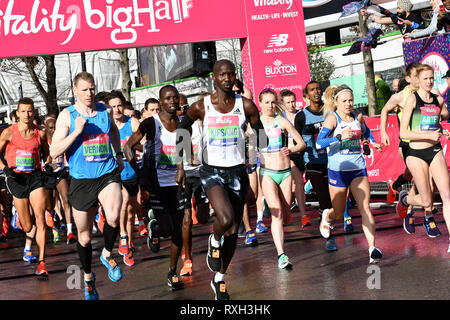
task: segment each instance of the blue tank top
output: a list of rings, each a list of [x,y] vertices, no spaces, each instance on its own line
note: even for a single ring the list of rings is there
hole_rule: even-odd
[[[326,164],[328,160],[326,149],[316,150],[316,143],[317,137],[321,129],[324,120],[322,112],[311,112],[308,108],[304,108],[302,112],[304,113],[305,119],[305,123],[301,134],[306,144],[306,148],[304,152],[304,163],[322,164]]]
[[[361,137],[362,133],[361,124],[356,114],[352,112],[352,116],[354,117],[354,121],[350,122],[343,122],[337,113],[332,113],[336,116],[338,124],[337,125],[333,132],[333,136],[341,134],[343,130],[350,128],[353,132],[353,139],[346,139],[334,144],[327,148],[328,152],[328,168],[335,171],[349,171],[365,169],[366,165],[364,158],[361,151]]]
[[[132,135],[132,131],[131,122],[132,118],[130,117],[126,117],[126,121],[121,129],[119,129],[120,135],[121,146],[121,150],[123,153],[123,149],[130,136]],[[125,157],[123,158],[124,164],[124,168],[122,172],[121,173],[121,177],[122,181],[128,180],[137,177],[136,173],[135,172]],[[134,156],[135,154],[135,150],[133,150]]]
[[[70,175],[76,179],[93,179],[112,172],[117,166],[116,162],[113,156],[110,136],[111,122],[107,111],[105,105],[96,102],[97,110],[97,115],[93,117],[84,117],[87,121],[82,133],[76,139],[66,152],[66,154],[69,158],[69,167]],[[67,108],[70,113],[70,126],[69,135],[75,130],[75,120],[79,114],[73,105]]]

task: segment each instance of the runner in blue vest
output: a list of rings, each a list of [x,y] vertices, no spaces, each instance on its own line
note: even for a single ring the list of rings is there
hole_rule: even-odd
[[[95,81],[91,74],[83,72],[75,76],[73,91],[78,100],[75,104],[63,110],[58,117],[51,147],[50,156],[56,158],[65,152],[68,158],[71,180],[69,190],[69,200],[73,209],[73,216],[78,232],[77,250],[84,270],[85,298],[89,300],[98,300],[98,295],[95,285],[95,274],[91,271],[92,251],[91,239],[93,222],[96,215],[99,201],[103,208],[106,218],[103,233],[105,245],[100,256],[101,262],[107,267],[109,279],[115,282],[121,280],[122,272],[112,256],[112,251],[119,232],[119,219],[122,200],[120,172],[123,168],[123,154],[120,147],[120,135],[112,116],[112,111],[103,104],[94,102],[95,88]],[[112,156],[114,151],[117,157]]]

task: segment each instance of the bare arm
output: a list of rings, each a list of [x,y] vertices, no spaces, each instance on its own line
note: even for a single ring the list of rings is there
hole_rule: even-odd
[[[137,129],[128,140],[124,147],[124,154],[127,160],[137,175],[141,175],[141,171],[136,162],[135,154],[132,150],[136,145],[140,144],[140,142],[146,134],[149,140],[154,139],[155,133],[155,121],[153,117],[145,119],[142,123],[140,123]]]
[[[82,132],[86,123],[86,121],[82,116],[78,115],[75,121],[75,129],[72,133],[68,135],[70,128],[70,115],[69,111],[65,108],[59,115],[55,125],[55,131],[52,139],[52,143],[50,147],[50,156],[54,159],[66,152],[67,149],[74,143],[76,139]]]
[[[2,153],[6,147],[6,145],[10,142],[12,135],[12,131],[11,127],[7,127],[9,128],[4,129],[1,134],[0,137],[0,153]],[[2,157],[0,157],[0,169],[3,170],[5,169],[6,165],[7,164],[2,161]]]
[[[404,94],[400,92],[391,96],[391,97],[383,108],[381,112],[380,123],[381,137],[381,141],[384,145],[388,146],[390,145],[390,141],[386,131],[387,124],[388,118],[388,113],[392,111],[397,107],[400,105],[403,95]]]
[[[280,124],[282,125],[283,129],[287,130],[290,135],[292,135],[292,136],[296,143],[297,144],[290,149],[289,148],[290,153],[298,153],[302,151],[306,148],[306,145],[302,137],[292,124],[287,120],[281,117],[279,117]]]
[[[50,158],[49,148],[46,132],[42,130],[40,132],[40,139],[43,152],[43,154],[45,161],[44,161],[46,164],[51,162],[52,160],[51,156]]]
[[[133,133],[137,131],[139,127],[140,123],[137,119],[133,117],[131,121],[131,125],[132,131]],[[140,152],[143,152],[143,143],[139,143],[135,145],[134,149]]]

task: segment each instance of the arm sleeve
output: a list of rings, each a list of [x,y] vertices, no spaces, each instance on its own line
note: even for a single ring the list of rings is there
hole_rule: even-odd
[[[296,116],[294,122],[294,126],[296,130],[297,130],[300,135],[302,135],[305,125],[305,115],[303,111],[300,111]]]
[[[434,32],[438,31],[437,30],[438,15],[439,13],[438,12],[434,12],[429,26],[425,29],[412,33],[411,33],[408,35],[412,38],[418,38],[430,35]]]
[[[316,145],[316,149],[323,149],[336,143],[340,143],[337,137],[328,137],[331,133],[330,129],[326,127],[322,127],[322,128],[317,138]]]
[[[366,123],[364,123],[363,126],[363,138],[368,140],[372,143],[376,143],[376,142],[373,136],[371,131],[368,127]]]

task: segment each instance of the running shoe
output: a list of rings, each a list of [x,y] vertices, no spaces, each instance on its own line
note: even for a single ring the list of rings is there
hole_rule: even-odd
[[[212,237],[215,235],[211,234],[208,240],[208,244],[207,263],[209,269],[213,272],[219,272],[222,264],[221,253],[220,246],[219,248],[213,247],[211,243]]]
[[[125,265],[130,266],[130,267],[135,265],[134,254],[133,255],[133,250],[129,250],[129,253],[123,255],[123,260]]]
[[[264,233],[268,232],[269,228],[265,226],[262,220],[261,220],[257,222],[256,231],[256,233]]]
[[[311,220],[309,216],[305,214],[302,218],[301,220],[301,224],[302,228],[304,228],[311,225]]]
[[[298,212],[299,210],[298,205],[295,201],[294,204],[293,202],[290,208],[291,212]]]
[[[7,235],[9,231],[9,228],[10,224],[8,219],[5,215],[3,218],[3,231],[4,235]]]
[[[62,222],[58,215],[57,213],[56,215],[56,211],[53,215],[54,217],[54,227],[58,229],[62,228],[61,227]]]
[[[408,195],[408,192],[404,190],[402,190],[399,194],[399,199],[396,206],[396,211],[397,213],[402,219],[406,217],[408,210],[408,206],[405,202]]]
[[[73,233],[68,233],[67,236],[67,244],[73,244],[77,242],[77,238],[75,237]]]
[[[304,186],[305,194],[310,194],[312,192],[313,188],[311,183],[309,179],[305,184]]]
[[[427,220],[426,217],[423,224],[429,237],[434,238],[440,236],[441,234],[440,230],[439,230],[433,217],[429,217]]]
[[[53,241],[55,244],[61,241],[61,239],[58,229],[54,227],[53,229],[52,227]]]
[[[14,232],[18,232],[18,231],[22,230],[22,225],[21,227],[20,221],[18,217],[18,214],[14,207],[13,208],[13,216],[11,221],[11,225],[12,229]]]
[[[211,287],[213,290],[215,294],[215,300],[230,300],[230,297],[227,291],[227,289],[224,281],[215,282],[214,279],[211,282]]]
[[[139,226],[139,234],[141,237],[145,237],[148,236],[148,231],[146,226],[144,225],[146,224],[143,224]]]
[[[381,259],[382,258],[382,254],[380,250],[378,248],[374,247],[370,249],[369,250],[370,259],[369,262],[370,264],[374,264],[378,263]]]
[[[337,251],[338,249],[336,242],[334,237],[332,237],[328,239],[326,243],[326,247],[327,251]]]
[[[246,245],[244,246],[249,246],[253,247],[258,245],[258,243],[255,232],[252,230],[250,230],[250,231],[246,233],[245,240],[244,244]]]
[[[291,264],[287,255],[283,253],[283,255],[282,253],[278,259],[278,267],[281,269],[288,269],[292,267],[292,264]]]
[[[192,260],[185,260],[182,269],[180,271],[180,275],[183,276],[192,276],[193,272],[193,267]]]
[[[122,273],[120,268],[115,261],[112,256],[106,257],[108,258],[103,257],[103,256],[102,252],[100,255],[100,259],[103,264],[108,270],[108,275],[110,280],[114,282],[116,282],[122,279]]]
[[[327,238],[331,237],[330,236],[332,227],[330,223],[326,221],[326,218],[328,214],[329,210],[327,209],[325,209],[322,214],[320,225],[319,229],[322,236],[322,237]]]
[[[347,232],[352,232],[354,231],[354,227],[353,226],[351,217],[349,218],[344,218],[344,230]]]
[[[45,261],[40,261],[37,267],[35,274],[39,277],[48,278],[48,271],[46,270],[46,266]]]
[[[243,222],[241,220],[241,222],[239,226],[238,233],[238,237],[241,238],[246,237],[245,227]]]
[[[89,281],[84,281],[85,289],[84,291],[86,300],[98,300],[99,298],[95,285],[96,277],[94,272],[92,272],[93,276],[93,280]]]
[[[155,253],[159,252],[160,248],[160,241],[159,237],[153,237],[154,234],[153,229],[154,224],[158,223],[156,219],[153,219],[149,222],[148,227],[148,231],[147,244],[151,251]]]
[[[173,291],[179,290],[184,288],[184,284],[176,274],[173,270],[169,270],[168,277],[168,285],[172,288],[172,292]]]
[[[119,254],[123,256],[128,254],[129,253],[128,240],[128,236],[126,235],[124,236],[120,236],[119,246],[118,250]]]
[[[53,228],[54,226],[54,213],[50,211],[46,210],[45,213],[45,218],[46,224],[49,228]]]
[[[387,202],[390,204],[394,203],[397,195],[398,191],[393,188],[393,181],[389,181],[388,184],[388,188],[389,190],[387,196]]]
[[[26,262],[30,263],[34,263],[38,261],[38,258],[32,255],[32,254],[31,250],[26,250],[24,251],[23,260]]]
[[[99,214],[98,216],[98,220],[96,220],[99,232],[100,231],[103,235],[104,224],[105,226],[105,220],[102,215]]]
[[[413,213],[408,213],[404,219],[403,217],[403,227],[406,233],[410,234],[414,234],[415,233],[415,229]]]

